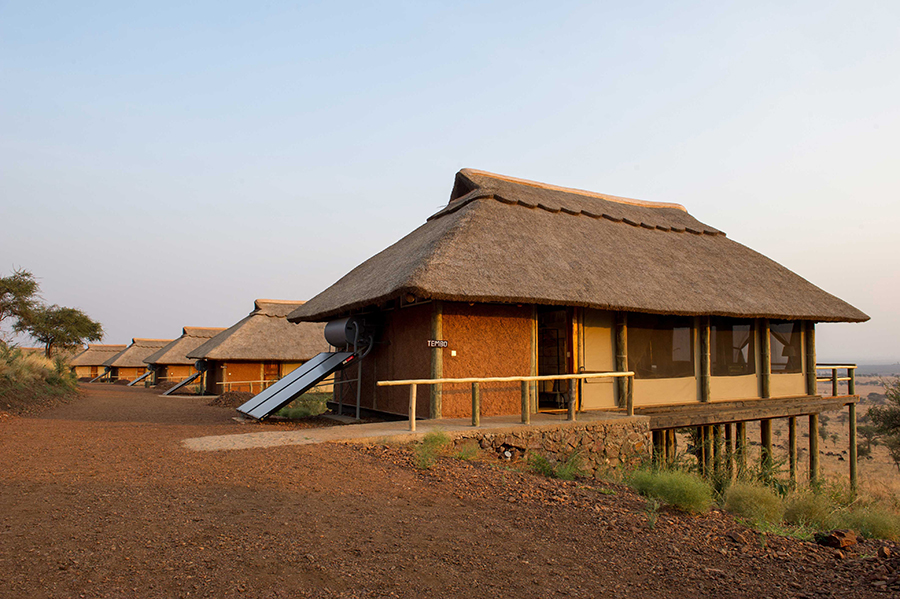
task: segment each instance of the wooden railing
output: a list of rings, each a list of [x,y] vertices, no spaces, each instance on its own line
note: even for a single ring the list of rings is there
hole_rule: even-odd
[[[816,366],[816,371],[823,370],[831,370],[831,375],[827,377],[816,377],[816,382],[826,382],[830,381],[832,384],[832,396],[838,396],[838,390],[839,382],[844,381],[848,382],[848,395],[855,395],[855,370],[858,366],[854,364],[836,364],[818,363]],[[838,369],[846,369],[848,375],[844,377],[838,376]]]
[[[529,383],[537,381],[576,380],[625,377],[628,381],[625,402],[626,414],[633,417],[633,382],[634,372],[612,372],[535,376],[479,377],[378,381],[376,386],[410,386],[409,403],[409,431],[416,431],[416,397],[418,385],[430,385],[450,383],[472,383],[472,426],[480,427],[480,384],[494,382],[521,382],[521,414],[523,424],[530,424],[531,413]],[[576,385],[570,385],[568,408],[568,420],[575,421],[575,413]]]

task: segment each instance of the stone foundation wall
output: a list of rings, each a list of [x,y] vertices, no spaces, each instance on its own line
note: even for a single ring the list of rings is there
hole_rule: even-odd
[[[590,422],[584,423],[577,422],[531,428],[519,428],[503,432],[470,433],[456,439],[457,444],[469,442],[465,439],[476,439],[483,450],[496,452],[500,458],[514,459],[523,457],[529,452],[535,452],[552,461],[564,461],[577,451],[585,475],[601,476],[607,472],[620,466],[635,466],[650,457],[651,442],[648,418],[631,418],[620,421]]]

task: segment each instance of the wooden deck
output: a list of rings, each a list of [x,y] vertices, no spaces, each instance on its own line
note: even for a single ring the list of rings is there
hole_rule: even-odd
[[[649,416],[651,430],[660,430],[684,427],[719,424],[806,415],[838,410],[849,404],[856,404],[860,397],[856,395],[830,397],[814,396],[800,396],[772,399],[757,399],[737,401],[704,403],[700,404],[634,407],[634,415]]]

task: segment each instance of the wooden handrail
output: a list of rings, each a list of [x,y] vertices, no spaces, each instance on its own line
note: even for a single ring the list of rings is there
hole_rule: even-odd
[[[520,382],[522,386],[522,424],[530,424],[530,407],[526,401],[527,393],[526,383],[536,381],[567,380],[579,380],[595,378],[624,378],[628,379],[626,395],[626,413],[629,417],[634,415],[633,406],[633,383],[634,372],[598,372],[560,375],[485,377],[472,377],[429,379],[415,379],[384,381],[377,381],[375,385],[384,387],[410,385],[409,408],[409,431],[415,431],[417,385],[425,385],[463,383],[472,383],[473,411],[472,418],[473,426],[480,426],[480,383],[489,382]],[[575,420],[574,384],[570,390],[568,420]]]
[[[838,387],[840,381],[847,381],[848,385],[848,395],[855,395],[855,370],[858,366],[854,364],[837,364],[819,363],[815,365],[815,370],[831,370],[831,376],[827,377],[816,377],[816,382],[824,382],[831,381],[832,385],[832,396],[838,396]],[[847,377],[838,377],[838,369],[847,369]]]

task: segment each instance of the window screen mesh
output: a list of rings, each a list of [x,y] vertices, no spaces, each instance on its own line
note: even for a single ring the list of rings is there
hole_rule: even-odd
[[[688,377],[694,375],[692,319],[688,317],[663,316],[640,314],[629,314],[627,322],[628,337],[627,352],[629,369],[635,372],[635,378],[642,379]]]
[[[802,356],[801,323],[796,321],[788,322],[772,322],[770,326],[771,373],[802,373]]]
[[[719,318],[713,318],[711,322],[710,343],[711,375],[716,376],[734,376],[755,374],[755,339],[753,322],[748,320],[739,320]]]

